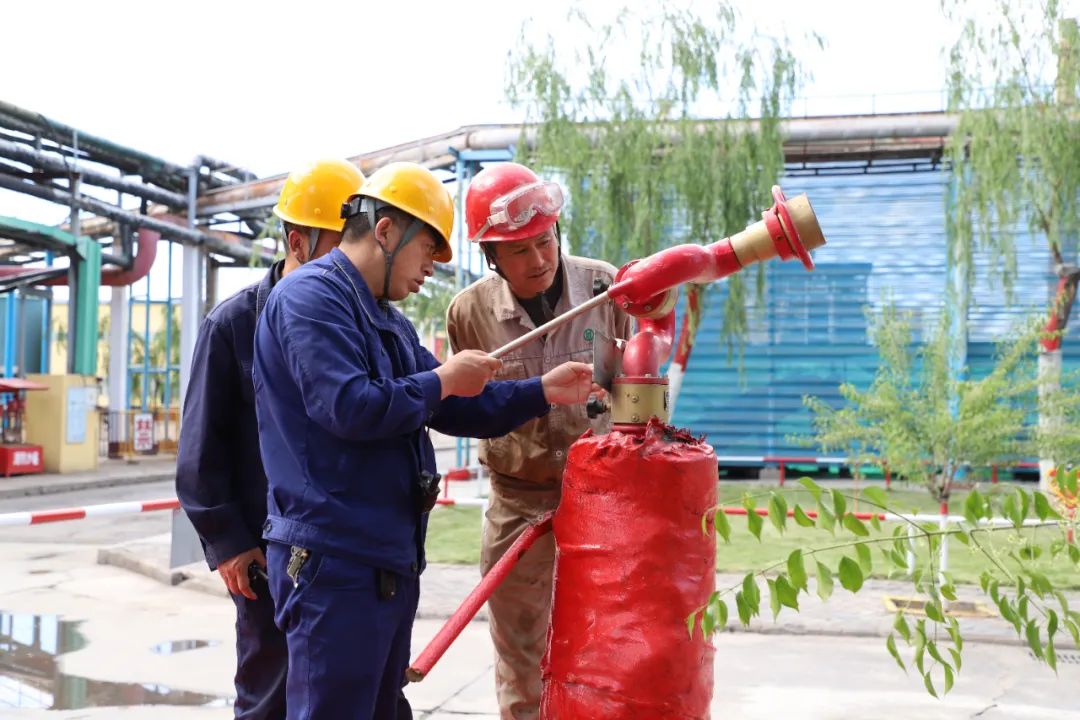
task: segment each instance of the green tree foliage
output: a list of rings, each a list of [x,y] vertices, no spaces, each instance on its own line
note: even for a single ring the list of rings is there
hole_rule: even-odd
[[[1063,383],[1049,399],[1062,422],[1050,429],[1033,422],[1038,405],[1037,341],[1041,333],[1038,322],[1026,323],[998,346],[993,367],[985,377],[969,379],[952,369],[948,318],[944,318],[925,345],[914,345],[909,320],[887,306],[872,327],[880,358],[879,368],[866,391],[845,383],[840,389],[845,405],[836,409],[816,398],[805,398],[814,415],[815,441],[827,449],[847,452],[853,463],[882,458],[896,474],[924,484],[937,500],[948,502],[958,470],[965,465],[981,466],[1044,452],[1059,454],[1076,448],[1080,429],[1080,398],[1074,377]],[[823,578],[835,574],[844,588],[857,592],[868,567],[866,547],[878,548],[886,566],[899,573],[921,558],[911,577],[915,590],[927,597],[926,618],[911,624],[899,614],[886,649],[906,672],[914,665],[931,695],[949,692],[961,667],[963,643],[960,628],[943,603],[956,599],[956,588],[936,560],[949,536],[987,558],[989,568],[980,578],[980,588],[1038,658],[1056,670],[1055,634],[1064,629],[1080,646],[1080,616],[1046,576],[1061,563],[1080,564],[1080,549],[1072,542],[1077,519],[1059,514],[1054,497],[1018,489],[990,497],[973,490],[964,502],[962,524],[928,523],[901,517],[890,534],[870,532],[847,512],[844,492],[826,491],[804,479],[817,501],[816,514],[795,507],[794,517],[800,525],[849,534],[852,553],[835,568],[818,566],[819,595]],[[884,490],[870,487],[862,497],[874,508],[886,510],[889,502]],[[1076,498],[1076,470],[1058,472],[1062,494]],[[1009,533],[1009,542],[996,544],[990,541],[992,533]],[[911,656],[905,664],[897,640],[908,646]],[[913,543],[925,550],[908,556]],[[1036,531],[1024,524],[1031,520],[1041,525]],[[833,545],[801,553],[809,556]],[[879,531],[881,518],[870,522]]]
[[[1080,228],[1080,128],[1076,115],[1076,99],[1080,81],[1080,50],[1075,21],[1067,21],[1057,0],[1038,2],[996,0],[991,10],[982,0],[944,0],[943,7],[961,26],[961,33],[949,54],[949,110],[959,113],[959,124],[949,141],[947,153],[956,190],[948,220],[953,254],[970,279],[974,279],[974,253],[979,250],[990,253],[990,265],[1010,289],[1017,273],[1016,231],[1024,228],[1047,239],[1059,265],[1076,260],[1063,256],[1066,238],[1075,239]]]
[[[1051,326],[1063,331],[1069,319],[1080,277],[1076,256],[1077,236],[1080,225],[1080,125],[1077,121],[1077,97],[1080,86],[1080,43],[1076,20],[1066,18],[1059,0],[1034,3],[1021,0],[995,0],[989,13],[987,3],[974,0],[942,0],[947,14],[960,22],[961,32],[949,55],[949,109],[959,114],[959,123],[948,144],[947,153],[955,190],[947,216],[951,256],[968,279],[960,299],[966,308],[975,271],[975,252],[988,254],[991,277],[1001,278],[1007,295],[1011,295],[1017,275],[1016,232],[1024,229],[1049,244],[1060,286],[1047,308]],[[1060,354],[1052,344],[1043,357],[1041,418],[1045,426],[1060,426],[1063,420],[1054,406],[1060,387]],[[1050,463],[1072,460],[1074,456],[1042,454]]]
[[[948,318],[941,319],[925,346],[913,344],[910,320],[888,305],[872,325],[880,362],[871,384],[864,391],[846,382],[839,388],[845,405],[835,409],[816,397],[806,397],[805,403],[813,413],[814,441],[827,451],[843,451],[854,464],[885,461],[894,473],[925,486],[937,501],[948,501],[958,472],[965,466],[983,467],[1037,454],[1040,447],[1076,445],[1071,436],[1080,434],[1077,422],[1077,394],[1071,386],[1056,393],[1056,401],[1070,422],[1054,427],[1049,435],[1031,421],[1038,400],[1037,355],[1038,323],[1030,322],[997,347],[993,369],[983,377],[968,378],[950,366],[951,346]]]
[[[772,204],[769,191],[784,170],[780,119],[790,106],[799,77],[798,64],[783,42],[757,37],[743,43],[736,32],[737,16],[730,3],[722,3],[708,17],[663,4],[644,15],[624,10],[612,23],[595,23],[581,10],[573,12],[568,24],[588,29],[589,41],[572,47],[549,36],[538,41],[524,33],[518,50],[512,53],[508,93],[511,103],[524,108],[536,138],[524,137],[518,148],[520,160],[564,181],[571,199],[562,224],[575,252],[621,264],[679,242],[711,243],[740,230]],[[724,316],[724,333],[729,340],[746,334],[746,277],[732,276]]]
[[[953,537],[974,553],[985,555],[991,567],[980,576],[980,590],[1038,658],[1056,672],[1057,646],[1067,642],[1080,647],[1080,614],[1046,576],[1050,568],[1080,569],[1080,549],[1065,538],[1066,524],[1043,494],[1017,490],[992,498],[973,490],[965,504],[963,522],[945,527],[896,515],[888,506],[888,495],[881,488],[869,487],[859,497],[837,489],[825,489],[808,478],[799,480],[811,495],[814,505],[787,507],[785,499],[773,492],[745,497],[737,510],[746,514],[748,532],[760,538],[764,515],[783,533],[790,517],[800,526],[822,531],[822,542],[792,551],[788,557],[715,591],[706,603],[687,617],[688,633],[702,632],[706,637],[736,621],[749,627],[767,601],[774,620],[785,610],[799,612],[801,596],[815,594],[825,602],[840,588],[855,594],[863,590],[865,580],[873,570],[909,579],[915,592],[923,596],[925,617],[916,619],[898,611],[885,642],[886,650],[904,672],[917,671],[927,691],[936,698],[951,691],[962,668],[964,641],[961,625],[948,608],[959,592],[951,577],[937,566],[938,553],[945,538]],[[728,543],[734,528],[721,505],[702,517],[702,532],[715,532]],[[857,501],[872,509],[865,521],[847,509]],[[1076,472],[1063,474],[1066,491],[1077,492]],[[1008,541],[994,545],[990,538],[996,534],[1008,535]],[[913,550],[915,568],[908,569],[908,551]],[[841,559],[824,562],[826,551],[833,559],[839,550]],[[1024,522],[1040,526],[1035,531]]]

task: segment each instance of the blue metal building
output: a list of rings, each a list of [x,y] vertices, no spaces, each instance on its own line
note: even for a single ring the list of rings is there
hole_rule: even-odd
[[[838,388],[843,381],[866,387],[877,368],[877,352],[870,339],[866,310],[878,310],[888,300],[911,315],[916,339],[931,330],[941,315],[951,274],[947,252],[945,215],[949,174],[928,160],[903,172],[877,172],[871,165],[858,174],[833,174],[831,163],[793,166],[781,182],[788,197],[805,191],[810,198],[829,244],[814,253],[816,270],[809,274],[796,262],[764,264],[764,302],[758,307],[754,291],[748,292],[751,330],[740,362],[721,341],[721,312],[727,285],[722,282],[709,287],[707,305],[677,404],[674,423],[706,435],[720,456],[745,457],[747,464],[759,464],[762,457],[822,456],[822,449],[798,444],[795,437],[810,435],[810,414],[803,404],[803,395],[814,395],[834,405],[841,404]],[[989,367],[994,347],[1013,323],[1028,313],[1044,311],[1056,285],[1046,240],[1022,234],[1017,240],[1019,274],[1010,299],[997,281],[992,283],[988,257],[976,257],[976,279],[966,321],[966,371],[977,376]],[[1080,342],[1067,339],[1064,348],[1065,363],[1077,356]]]

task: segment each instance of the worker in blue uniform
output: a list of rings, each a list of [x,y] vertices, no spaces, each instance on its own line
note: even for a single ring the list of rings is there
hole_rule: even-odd
[[[462,351],[442,365],[422,346],[412,324],[390,304],[416,292],[433,273],[435,261],[449,262],[454,201],[433,173],[413,163],[394,163],[375,172],[341,210],[347,219],[341,246],[284,279],[271,293],[256,332],[254,374],[261,446],[268,477],[267,559],[279,626],[286,632],[289,653],[288,718],[405,720],[413,717],[403,691],[422,568],[427,516],[437,497],[439,478],[428,428],[455,435],[493,438],[544,414],[555,404],[585,403],[591,388],[591,365],[570,362],[530,380],[488,383],[502,363],[478,351]]]
[[[216,306],[204,320],[198,332],[184,405],[177,461],[176,489],[182,506],[200,537],[208,564],[220,574],[236,606],[236,645],[237,653],[235,717],[247,720],[281,720],[286,717],[285,696],[287,652],[284,634],[275,625],[272,598],[264,580],[252,582],[250,568],[266,568],[262,527],[265,521],[267,485],[259,451],[252,376],[252,356],[257,317],[276,282],[310,260],[323,256],[340,242],[344,221],[340,216],[341,203],[358,191],[365,177],[354,165],[343,160],[325,160],[311,164],[288,175],[273,213],[283,222],[287,256],[275,264],[261,281],[242,290]]]

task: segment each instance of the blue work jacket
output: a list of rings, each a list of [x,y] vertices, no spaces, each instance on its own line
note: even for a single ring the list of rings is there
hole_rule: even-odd
[[[242,290],[217,305],[201,323],[196,341],[183,411],[177,461],[176,490],[182,506],[199,535],[210,568],[242,552],[264,545],[260,536],[266,516],[267,482],[260,457],[252,372],[253,353],[256,319],[282,270],[280,261],[261,281]]]
[[[347,557],[394,572],[416,575],[424,565],[423,543],[427,517],[415,508],[420,473],[436,471],[434,450],[427,432],[429,427],[454,436],[495,437],[549,411],[539,379],[492,383],[476,398],[441,397],[441,381],[433,371],[439,363],[421,344],[412,324],[395,307],[379,304],[350,260],[338,248],[288,275],[274,288],[259,319],[255,342],[254,377],[261,446],[269,483],[268,514],[263,536],[268,540]]]

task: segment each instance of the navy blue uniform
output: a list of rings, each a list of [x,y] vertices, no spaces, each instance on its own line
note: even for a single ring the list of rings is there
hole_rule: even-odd
[[[198,332],[184,407],[178,452],[176,486],[180,502],[198,533],[210,568],[249,549],[265,546],[261,534],[266,515],[267,482],[260,457],[252,374],[253,348],[257,316],[282,270],[280,262],[258,283],[245,288],[218,305],[205,318]],[[275,624],[272,597],[266,586],[252,585],[258,600],[233,595],[237,610],[237,660],[235,717],[247,720],[284,719],[287,651],[284,635]]]
[[[439,363],[420,343],[412,324],[394,308],[379,306],[359,272],[338,248],[285,277],[270,295],[256,332],[254,377],[261,446],[269,483],[268,516],[263,535],[269,540],[268,561],[278,620],[288,637],[290,659],[288,689],[290,718],[412,718],[401,694],[419,588],[427,514],[420,511],[419,478],[437,468],[427,428],[454,435],[481,437],[500,436],[548,410],[539,378],[516,382],[490,383],[477,398],[442,397],[441,381],[433,371]]]

